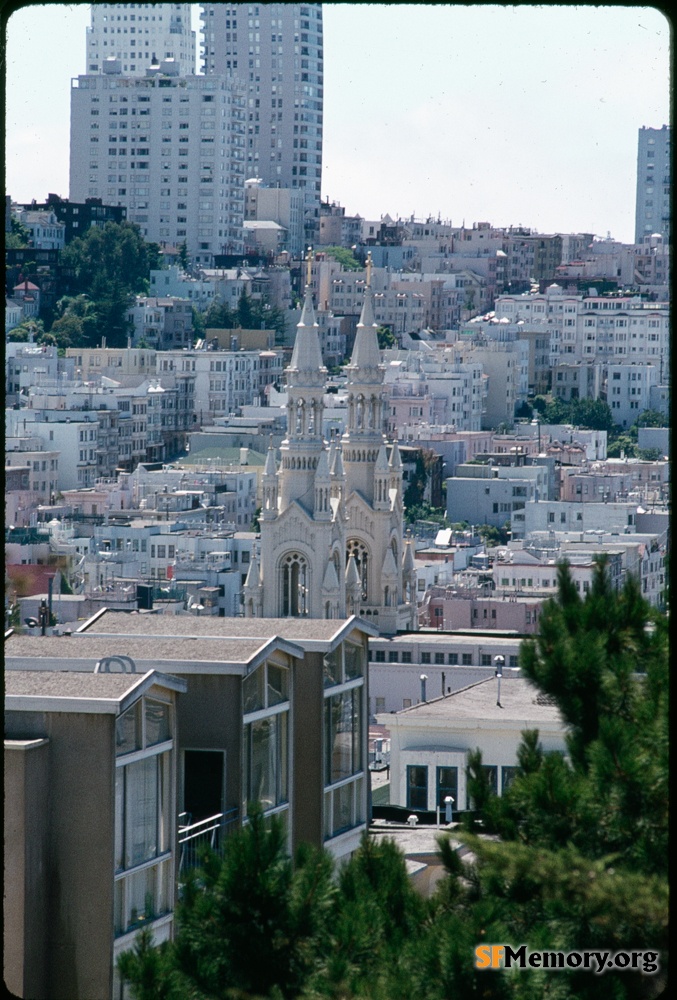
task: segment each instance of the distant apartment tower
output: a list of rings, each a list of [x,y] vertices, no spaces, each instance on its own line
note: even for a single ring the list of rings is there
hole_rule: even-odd
[[[105,204],[125,206],[128,220],[137,223],[145,239],[178,246],[184,243],[197,264],[211,265],[214,254],[243,252],[242,225],[244,210],[244,92],[230,76],[180,76],[176,64],[168,60],[142,77],[122,76],[119,61],[112,60],[101,74],[91,74],[71,80],[70,199],[80,203],[91,197],[102,198]]]
[[[671,190],[671,126],[663,125],[661,129],[645,127],[640,128],[638,134],[637,184],[636,209],[635,243],[642,244],[645,238],[655,233],[662,235],[665,243],[669,244],[671,235],[670,212]]]
[[[96,3],[91,5],[91,26],[87,28],[87,73],[102,73],[106,59],[116,58],[124,75],[143,76],[148,66],[173,58],[183,76],[194,74],[196,67],[195,32],[191,31],[191,4],[118,4]]]
[[[293,3],[238,4],[202,4],[203,38],[203,66],[205,74],[233,72],[246,83],[247,91],[246,177],[257,177],[270,187],[303,189],[305,203],[304,240],[316,244],[318,234],[322,160],[323,113],[323,58],[322,5],[318,3]]]

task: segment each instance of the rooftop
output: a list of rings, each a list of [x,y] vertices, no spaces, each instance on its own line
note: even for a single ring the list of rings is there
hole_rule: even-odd
[[[522,635],[516,631],[498,630],[490,633],[486,630],[477,630],[473,634],[452,632],[426,631],[422,629],[416,633],[403,634],[390,637],[381,636],[377,637],[381,643],[391,643],[398,648],[406,643],[410,643],[416,646],[423,645],[427,646],[431,645],[443,648],[453,644],[454,647],[466,645],[474,647],[479,643],[483,645],[502,644],[510,640],[521,641]]]
[[[311,642],[329,644],[338,639],[340,634],[351,630],[350,626],[358,627],[369,634],[376,634],[374,627],[369,623],[356,618],[344,620],[333,620],[289,618],[223,618],[214,616],[202,617],[198,621],[193,615],[154,615],[112,611],[108,610],[81,626],[80,631],[98,635],[186,637],[203,638],[210,636],[225,639],[233,638],[266,639],[276,637],[304,644]]]
[[[61,671],[36,671],[10,670],[5,672],[5,710],[77,711],[91,713],[118,714],[155,683],[180,691],[186,691],[185,682],[173,677],[159,676],[152,671],[144,674],[102,673],[85,673]]]
[[[130,656],[138,666],[143,665],[145,669],[170,669],[175,672],[243,673],[247,664],[256,658],[270,653],[276,648],[300,656],[301,650],[286,642],[271,643],[270,638],[231,639],[223,637],[196,636],[172,637],[160,634],[135,636],[126,633],[124,642],[117,642],[114,634],[75,634],[70,637],[11,635],[5,642],[6,677],[17,668],[28,670],[61,669],[80,673],[93,672],[96,662],[102,658],[120,653]],[[158,616],[125,615],[124,621],[133,620],[145,623],[154,619]],[[67,662],[67,667],[58,667],[59,662]],[[195,628],[196,620],[192,616],[189,620]],[[177,616],[160,616],[164,618],[173,618]]]
[[[415,725],[428,721],[438,725],[481,720],[485,727],[498,723],[518,725],[523,728],[546,724],[550,728],[564,726],[558,708],[525,679],[506,670],[500,692],[501,704],[497,705],[497,680],[492,677],[432,701],[419,704],[383,719],[391,727],[396,724]]]

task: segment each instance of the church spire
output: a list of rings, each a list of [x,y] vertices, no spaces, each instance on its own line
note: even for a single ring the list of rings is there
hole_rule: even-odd
[[[284,511],[292,501],[298,501],[311,514],[315,505],[315,474],[324,446],[323,430],[324,390],[327,371],[322,362],[318,328],[313,309],[311,282],[311,255],[309,250],[307,257],[307,269],[304,307],[297,331],[291,362],[285,373],[287,381],[287,434],[281,445],[281,467],[279,479],[279,508]]]
[[[311,270],[312,260],[312,253],[309,248],[307,258],[307,270],[304,302],[301,317],[298,326],[288,373],[295,373],[298,385],[300,374],[315,373],[315,378],[312,383],[308,383],[307,377],[303,384],[324,385],[326,371],[323,362],[319,336],[319,328],[315,315],[312,299]]]
[[[366,265],[366,281],[361,315],[357,327],[356,337],[349,367],[349,371],[355,370],[356,381],[366,381],[371,383],[376,380],[376,374],[379,370],[380,362],[380,352],[378,344],[377,327],[373,311],[373,302],[371,286],[371,253],[369,252]]]

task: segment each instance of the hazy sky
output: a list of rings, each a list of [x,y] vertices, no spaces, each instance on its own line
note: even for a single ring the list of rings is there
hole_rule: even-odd
[[[496,225],[524,224],[543,232],[586,231],[631,242],[634,232],[637,132],[642,125],[658,127],[669,123],[670,25],[653,7],[461,6],[441,4],[344,4],[324,5],[325,88],[323,196],[366,218],[440,215],[456,224],[488,221]],[[69,96],[71,78],[85,71],[85,28],[89,20],[88,4],[35,4],[14,13],[7,24],[6,190],[16,201],[43,200],[50,191],[68,196]],[[195,3],[194,26],[200,25]]]

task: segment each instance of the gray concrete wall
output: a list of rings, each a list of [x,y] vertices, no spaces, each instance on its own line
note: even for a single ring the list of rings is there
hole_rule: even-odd
[[[26,859],[32,870],[28,878],[40,881],[45,895],[45,941],[47,964],[46,996],[53,1000],[97,1000],[110,997],[112,985],[114,826],[114,717],[110,715],[12,712],[6,715],[6,737],[15,739],[38,735],[50,740],[48,769],[49,799],[47,809],[40,781],[35,782],[35,825],[43,822],[48,843],[46,869],[36,870],[37,858]]]
[[[114,716],[52,713],[48,717],[51,743],[50,783],[52,796],[51,848],[49,889],[50,937],[49,962],[50,972],[49,997],[55,1000],[90,1000],[111,995],[112,973],[115,774],[114,737]]]
[[[292,718],[292,751],[293,755],[292,794],[293,813],[292,820],[292,850],[303,841],[320,847],[323,842],[323,824],[324,783],[322,771],[323,755],[322,743],[324,710],[322,653],[307,653],[303,661],[296,661],[293,685]]]
[[[221,750],[226,752],[226,809],[241,808],[242,791],[241,782],[242,752],[242,678],[235,676],[213,675],[192,675],[187,675],[188,691],[181,696],[178,714],[178,743],[180,751],[186,749]]]
[[[6,987],[19,997],[47,997],[46,928],[46,873],[48,844],[48,824],[44,821],[49,811],[49,783],[48,779],[49,745],[47,741],[34,740],[23,742],[6,741],[4,747],[4,782],[6,807],[4,813],[4,979]]]

